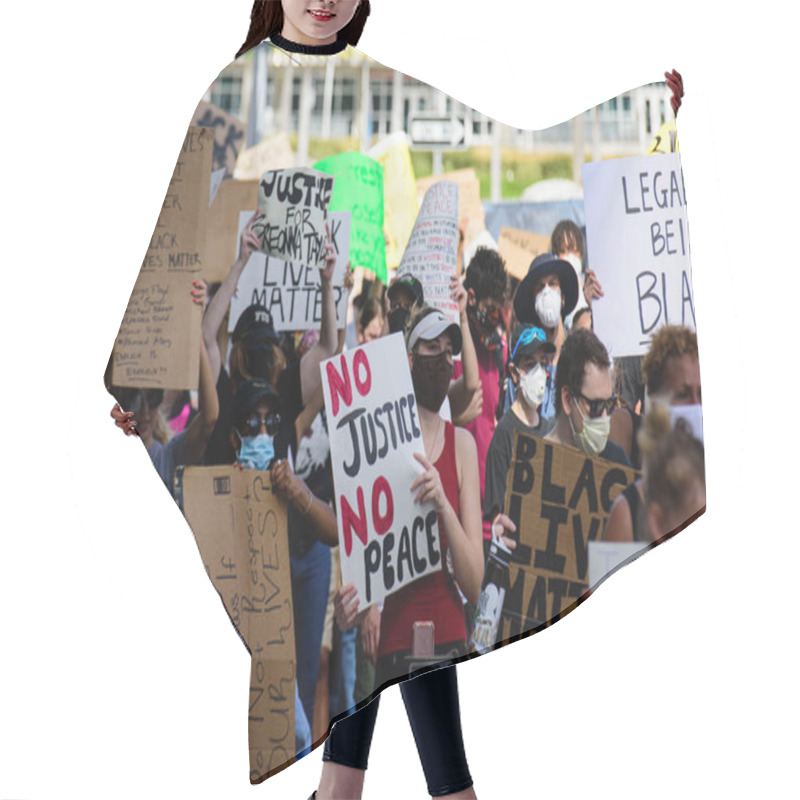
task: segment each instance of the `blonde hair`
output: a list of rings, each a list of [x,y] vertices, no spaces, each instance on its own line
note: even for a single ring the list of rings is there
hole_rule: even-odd
[[[646,415],[637,440],[643,456],[643,488],[646,508],[656,504],[666,511],[670,509],[681,510],[698,485],[705,488],[704,450],[702,443],[694,437],[685,421],[680,418],[672,428],[669,411],[662,404],[656,404]]]

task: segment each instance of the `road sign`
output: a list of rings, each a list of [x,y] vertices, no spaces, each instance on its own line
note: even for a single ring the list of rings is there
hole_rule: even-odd
[[[464,149],[467,145],[466,141],[467,133],[464,117],[454,117],[419,117],[411,119],[409,125],[409,132],[413,147],[419,149]]]

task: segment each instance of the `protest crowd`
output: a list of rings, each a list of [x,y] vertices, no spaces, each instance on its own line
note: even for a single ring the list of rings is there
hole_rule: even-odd
[[[189,501],[182,482],[196,466],[264,473],[286,516],[293,629],[294,737],[288,757],[303,755],[328,734],[330,721],[347,713],[387,683],[438,662],[458,660],[478,651],[473,640],[489,566],[502,550],[509,568],[503,620],[489,644],[506,642],[551,623],[587,595],[593,580],[584,564],[588,542],[655,544],[670,536],[705,509],[700,379],[696,336],[692,325],[660,324],[648,338],[646,353],[612,358],[617,346],[594,332],[597,310],[619,305],[613,286],[601,284],[595,240],[575,219],[561,219],[551,228],[548,248],[530,256],[527,271],[511,270],[502,246],[487,229],[482,211],[471,216],[441,209],[458,196],[455,184],[434,183],[422,201],[416,228],[406,234],[407,255],[388,269],[365,269],[354,245],[346,246],[330,199],[334,157],[316,165],[320,181],[301,169],[274,169],[259,186],[259,210],[241,218],[236,259],[217,266],[218,280],[191,280],[190,301],[201,313],[196,391],[114,381],[120,361],[113,352],[105,382],[118,403],[111,413],[120,429],[140,437],[163,483],[183,507]],[[417,460],[406,458],[412,502],[434,510],[380,531],[382,544],[362,548],[367,593],[342,580],[353,547],[368,538],[359,525],[371,503],[375,527],[392,512],[391,452],[413,442]],[[291,293],[292,312],[277,304],[267,274],[277,253],[289,270],[293,246],[306,268],[307,302]],[[344,416],[367,375],[382,392],[398,375],[414,389],[365,413],[359,408]],[[319,211],[314,237],[292,244],[290,231],[273,226],[264,208],[281,192],[283,219],[310,219]],[[570,578],[552,532],[568,520],[585,548],[576,554],[578,574]],[[261,294],[242,284],[249,262],[267,252]],[[421,246],[427,218],[449,217],[431,237]],[[352,443],[346,458],[337,457],[332,442],[341,433]],[[524,567],[550,569],[553,576],[532,583]],[[417,602],[436,606],[437,620],[417,617]],[[341,501],[343,480],[352,480],[358,502]],[[543,469],[546,476],[533,514],[529,499]],[[658,291],[641,285],[640,304]],[[576,468],[557,459],[571,451]],[[304,317],[294,330],[284,321]],[[393,481],[395,510],[402,507]],[[603,260],[603,277],[614,267]]]

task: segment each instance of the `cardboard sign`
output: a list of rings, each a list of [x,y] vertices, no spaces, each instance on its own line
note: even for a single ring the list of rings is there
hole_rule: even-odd
[[[419,279],[423,287],[426,303],[442,310],[452,322],[460,323],[458,305],[451,297],[450,279],[457,274],[458,228],[458,206],[459,186],[453,182],[441,181],[431,186],[427,191],[407,247],[398,269],[399,275],[409,272]]]
[[[226,610],[251,653],[251,668],[248,723],[251,781],[261,780],[292,762],[295,756],[295,695],[296,661],[286,503],[273,492],[268,473],[225,466],[179,468],[176,477],[178,501],[195,536],[206,572],[222,599]]]
[[[224,180],[220,186],[210,209],[207,228],[206,247],[206,256],[203,277],[210,282],[224,280],[236,258],[238,250],[240,212],[250,209],[252,214],[257,205],[258,191],[258,181]]]
[[[514,277],[521,280],[527,275],[532,262],[537,255],[549,251],[550,245],[550,238],[534,233],[509,227],[503,227],[498,238],[498,250],[505,262],[507,272]]]
[[[386,243],[384,233],[384,179],[382,166],[368,156],[355,152],[347,152],[330,157],[315,164],[315,168],[335,177],[336,181],[330,207],[331,211],[351,211],[351,223],[350,259],[353,268],[363,267],[373,272],[384,284],[387,278],[386,255]]]
[[[253,231],[258,235],[261,242],[261,251],[270,256],[278,257],[296,264],[318,267],[324,263],[327,238],[326,226],[334,179],[316,170],[303,169],[272,170],[264,174],[259,182],[258,207],[261,216],[253,226]]]
[[[388,271],[396,269],[406,248],[417,217],[419,206],[416,184],[407,135],[401,131],[384,138],[369,151],[369,156],[374,159],[384,168],[384,231],[386,243],[386,263]]]
[[[253,253],[238,281],[236,292],[231,301],[227,330],[232,333],[240,314],[249,306],[256,303],[266,306],[271,312],[276,331],[319,329],[322,319],[322,301],[320,272],[318,268],[294,264],[259,253]],[[350,227],[350,216],[348,212],[330,212],[328,222],[337,258],[332,279],[338,327],[343,329],[346,319],[348,294],[343,283],[349,257]],[[240,212],[238,239],[252,215],[251,211]]]
[[[695,317],[689,249],[689,234],[686,210],[686,196],[679,153],[594,162],[583,166],[584,201],[590,262],[604,290],[604,297],[594,301],[592,308],[595,331],[613,357],[646,354],[653,334],[665,324],[683,325],[695,330]]]
[[[462,219],[473,220],[483,220],[483,212],[480,193],[480,184],[474,169],[470,167],[456,170],[436,176],[429,176],[417,179],[416,183],[420,202],[430,187],[441,181],[449,181],[457,183],[459,188],[459,223]]]
[[[295,154],[291,147],[287,132],[282,132],[274,136],[268,138],[256,145],[241,151],[237,159],[233,175],[238,180],[257,180],[266,172],[270,170],[292,168],[296,166]]]
[[[513,458],[508,471],[505,511],[517,527],[517,546],[513,553],[509,571],[509,587],[505,597],[499,641],[549,625],[572,609],[589,587],[587,543],[600,538],[613,502],[621,490],[637,478],[636,471],[603,460],[587,457],[576,449],[515,431]]]
[[[200,326],[201,312],[191,298],[192,283],[202,272],[204,267],[213,139],[211,129],[199,127],[189,127],[157,223],[144,259],[115,344],[112,381],[117,386],[197,389],[199,378]]]
[[[419,578],[443,567],[437,515],[432,504],[417,505],[409,486],[424,469],[413,456],[414,452],[424,453],[415,397],[402,334],[396,333],[324,361],[320,365],[330,441],[343,583],[356,585],[361,608],[380,602],[388,595]]]
[[[212,128],[214,133],[213,156],[213,170],[224,168],[228,177],[232,176],[237,157],[245,142],[245,127],[238,119],[219,108],[202,100],[196,108],[191,124],[195,126],[199,126]]]

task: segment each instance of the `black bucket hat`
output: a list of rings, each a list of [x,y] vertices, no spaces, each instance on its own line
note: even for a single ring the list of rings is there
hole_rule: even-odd
[[[569,262],[559,259],[551,253],[542,253],[535,258],[531,264],[528,272],[517,288],[514,299],[514,312],[520,322],[531,323],[540,327],[541,323],[535,311],[535,298],[532,293],[537,280],[547,274],[554,273],[558,276],[561,287],[561,292],[564,302],[561,313],[562,320],[577,306],[579,289],[577,276],[573,267]]]

